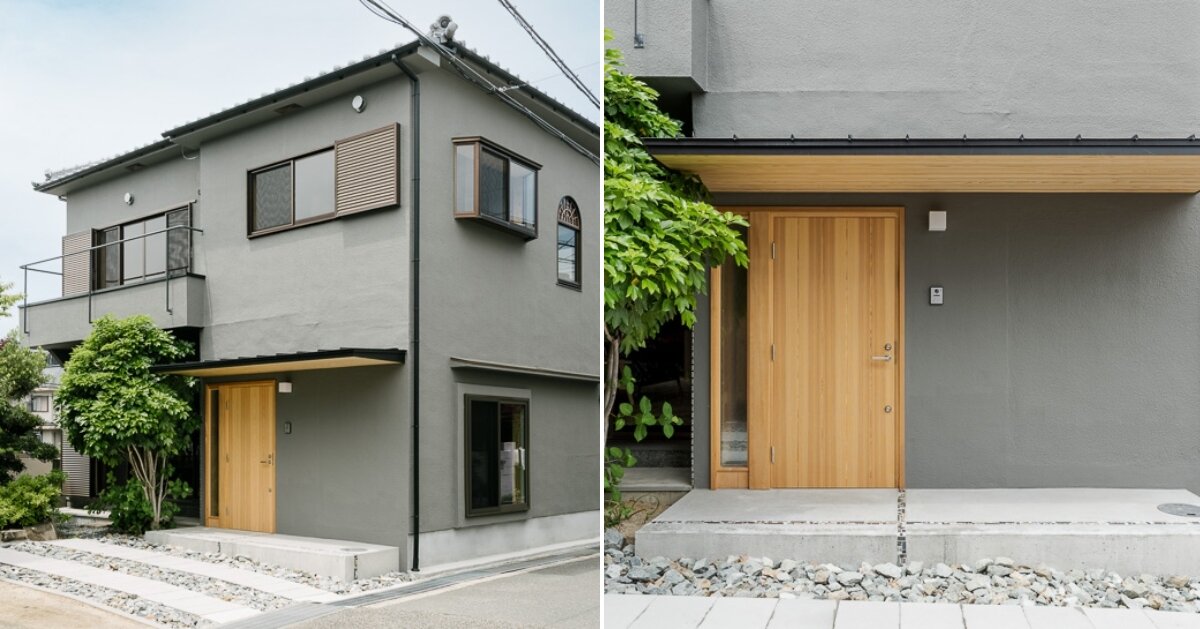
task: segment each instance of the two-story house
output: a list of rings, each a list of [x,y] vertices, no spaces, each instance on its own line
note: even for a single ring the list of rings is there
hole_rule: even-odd
[[[600,227],[599,127],[468,48],[451,43],[439,50],[414,41],[163,132],[162,140],[97,163],[51,175],[34,188],[65,200],[68,232],[62,241],[62,297],[24,306],[21,324],[27,341],[66,358],[99,316],[144,314],[198,347],[193,361],[156,369],[203,380],[198,479],[201,520],[208,527],[356,541],[399,548],[392,570],[505,554],[595,537],[598,531],[600,270],[596,264]]]

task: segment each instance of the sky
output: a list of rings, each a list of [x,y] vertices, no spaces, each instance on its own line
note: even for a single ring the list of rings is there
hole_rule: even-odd
[[[58,255],[65,230],[65,204],[49,195],[32,191],[31,182],[43,180],[44,172],[109,157],[161,138],[162,131],[415,38],[406,29],[376,17],[354,0],[0,0],[0,283],[11,283],[13,292],[23,291],[22,264]],[[596,122],[601,114],[566,79],[497,0],[389,0],[389,5],[424,31],[440,14],[449,14],[459,26],[456,38]],[[511,0],[513,4],[597,96],[600,92],[602,39],[600,0]],[[58,297],[58,277],[31,274],[29,300]],[[18,326],[16,312],[0,321],[0,337]]]

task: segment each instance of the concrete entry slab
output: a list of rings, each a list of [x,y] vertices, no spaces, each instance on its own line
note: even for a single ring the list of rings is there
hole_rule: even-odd
[[[147,543],[176,546],[200,552],[217,552],[230,555],[241,555],[262,563],[303,571],[348,581],[376,576],[399,570],[399,548],[351,541],[314,538],[203,527],[186,528],[146,532]]]
[[[909,560],[954,563],[971,562],[983,557],[1008,556],[1021,563],[1050,565],[1061,570],[1103,568],[1121,573],[1191,574],[1200,560],[1200,519],[1171,515],[1158,510],[1158,505],[1172,502],[1200,504],[1200,497],[1186,490],[1061,488],[1057,489],[916,489],[907,491],[907,545]]]
[[[856,490],[791,489],[766,491],[748,490],[693,490],[636,533],[635,551],[643,557],[720,557],[743,554],[824,562],[856,564],[863,559],[881,561],[894,559],[896,550],[896,490]]]

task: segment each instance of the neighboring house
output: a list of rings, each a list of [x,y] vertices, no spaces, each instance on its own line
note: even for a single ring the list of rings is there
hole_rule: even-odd
[[[701,177],[719,209],[742,213],[748,220],[749,269],[715,268],[694,335],[693,479],[695,487],[1150,487],[1200,489],[1200,199],[1200,3],[1038,2],[985,3],[673,0],[607,2],[606,22],[631,71],[659,90],[661,107],[684,122],[685,137],[647,140],[648,150],[666,165]]]
[[[600,270],[594,260],[600,244],[599,126],[528,86],[504,90],[542,124],[466,80],[447,58],[414,41],[167,131],[160,141],[89,166],[50,175],[34,188],[66,200],[62,297],[25,306],[21,323],[28,342],[65,358],[99,316],[143,314],[199,348],[193,360],[156,369],[203,379],[203,423],[197,481],[203,522],[206,526],[358,541],[399,547],[401,566],[438,564],[594,537],[598,532]],[[466,47],[451,45],[454,57],[496,86],[524,86],[518,78]]]
[[[64,437],[63,432],[58,423],[54,402],[54,397],[63,370],[56,360],[51,359],[53,364],[45,370],[46,383],[34,390],[25,401],[29,411],[43,420],[37,430],[42,441],[55,446],[60,452],[57,460],[46,462],[23,457],[27,474],[38,475],[47,473],[54,469],[60,469],[68,475],[63,486],[63,493],[69,504],[77,502],[82,506],[95,495],[91,483],[91,470],[92,464],[90,458],[75,451]]]

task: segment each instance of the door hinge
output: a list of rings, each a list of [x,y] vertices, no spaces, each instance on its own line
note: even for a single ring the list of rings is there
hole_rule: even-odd
[[[772,260],[776,259],[776,244],[773,240],[771,243],[771,258]]]
[[[772,446],[770,449],[770,461],[773,465],[775,462],[775,448]]]

